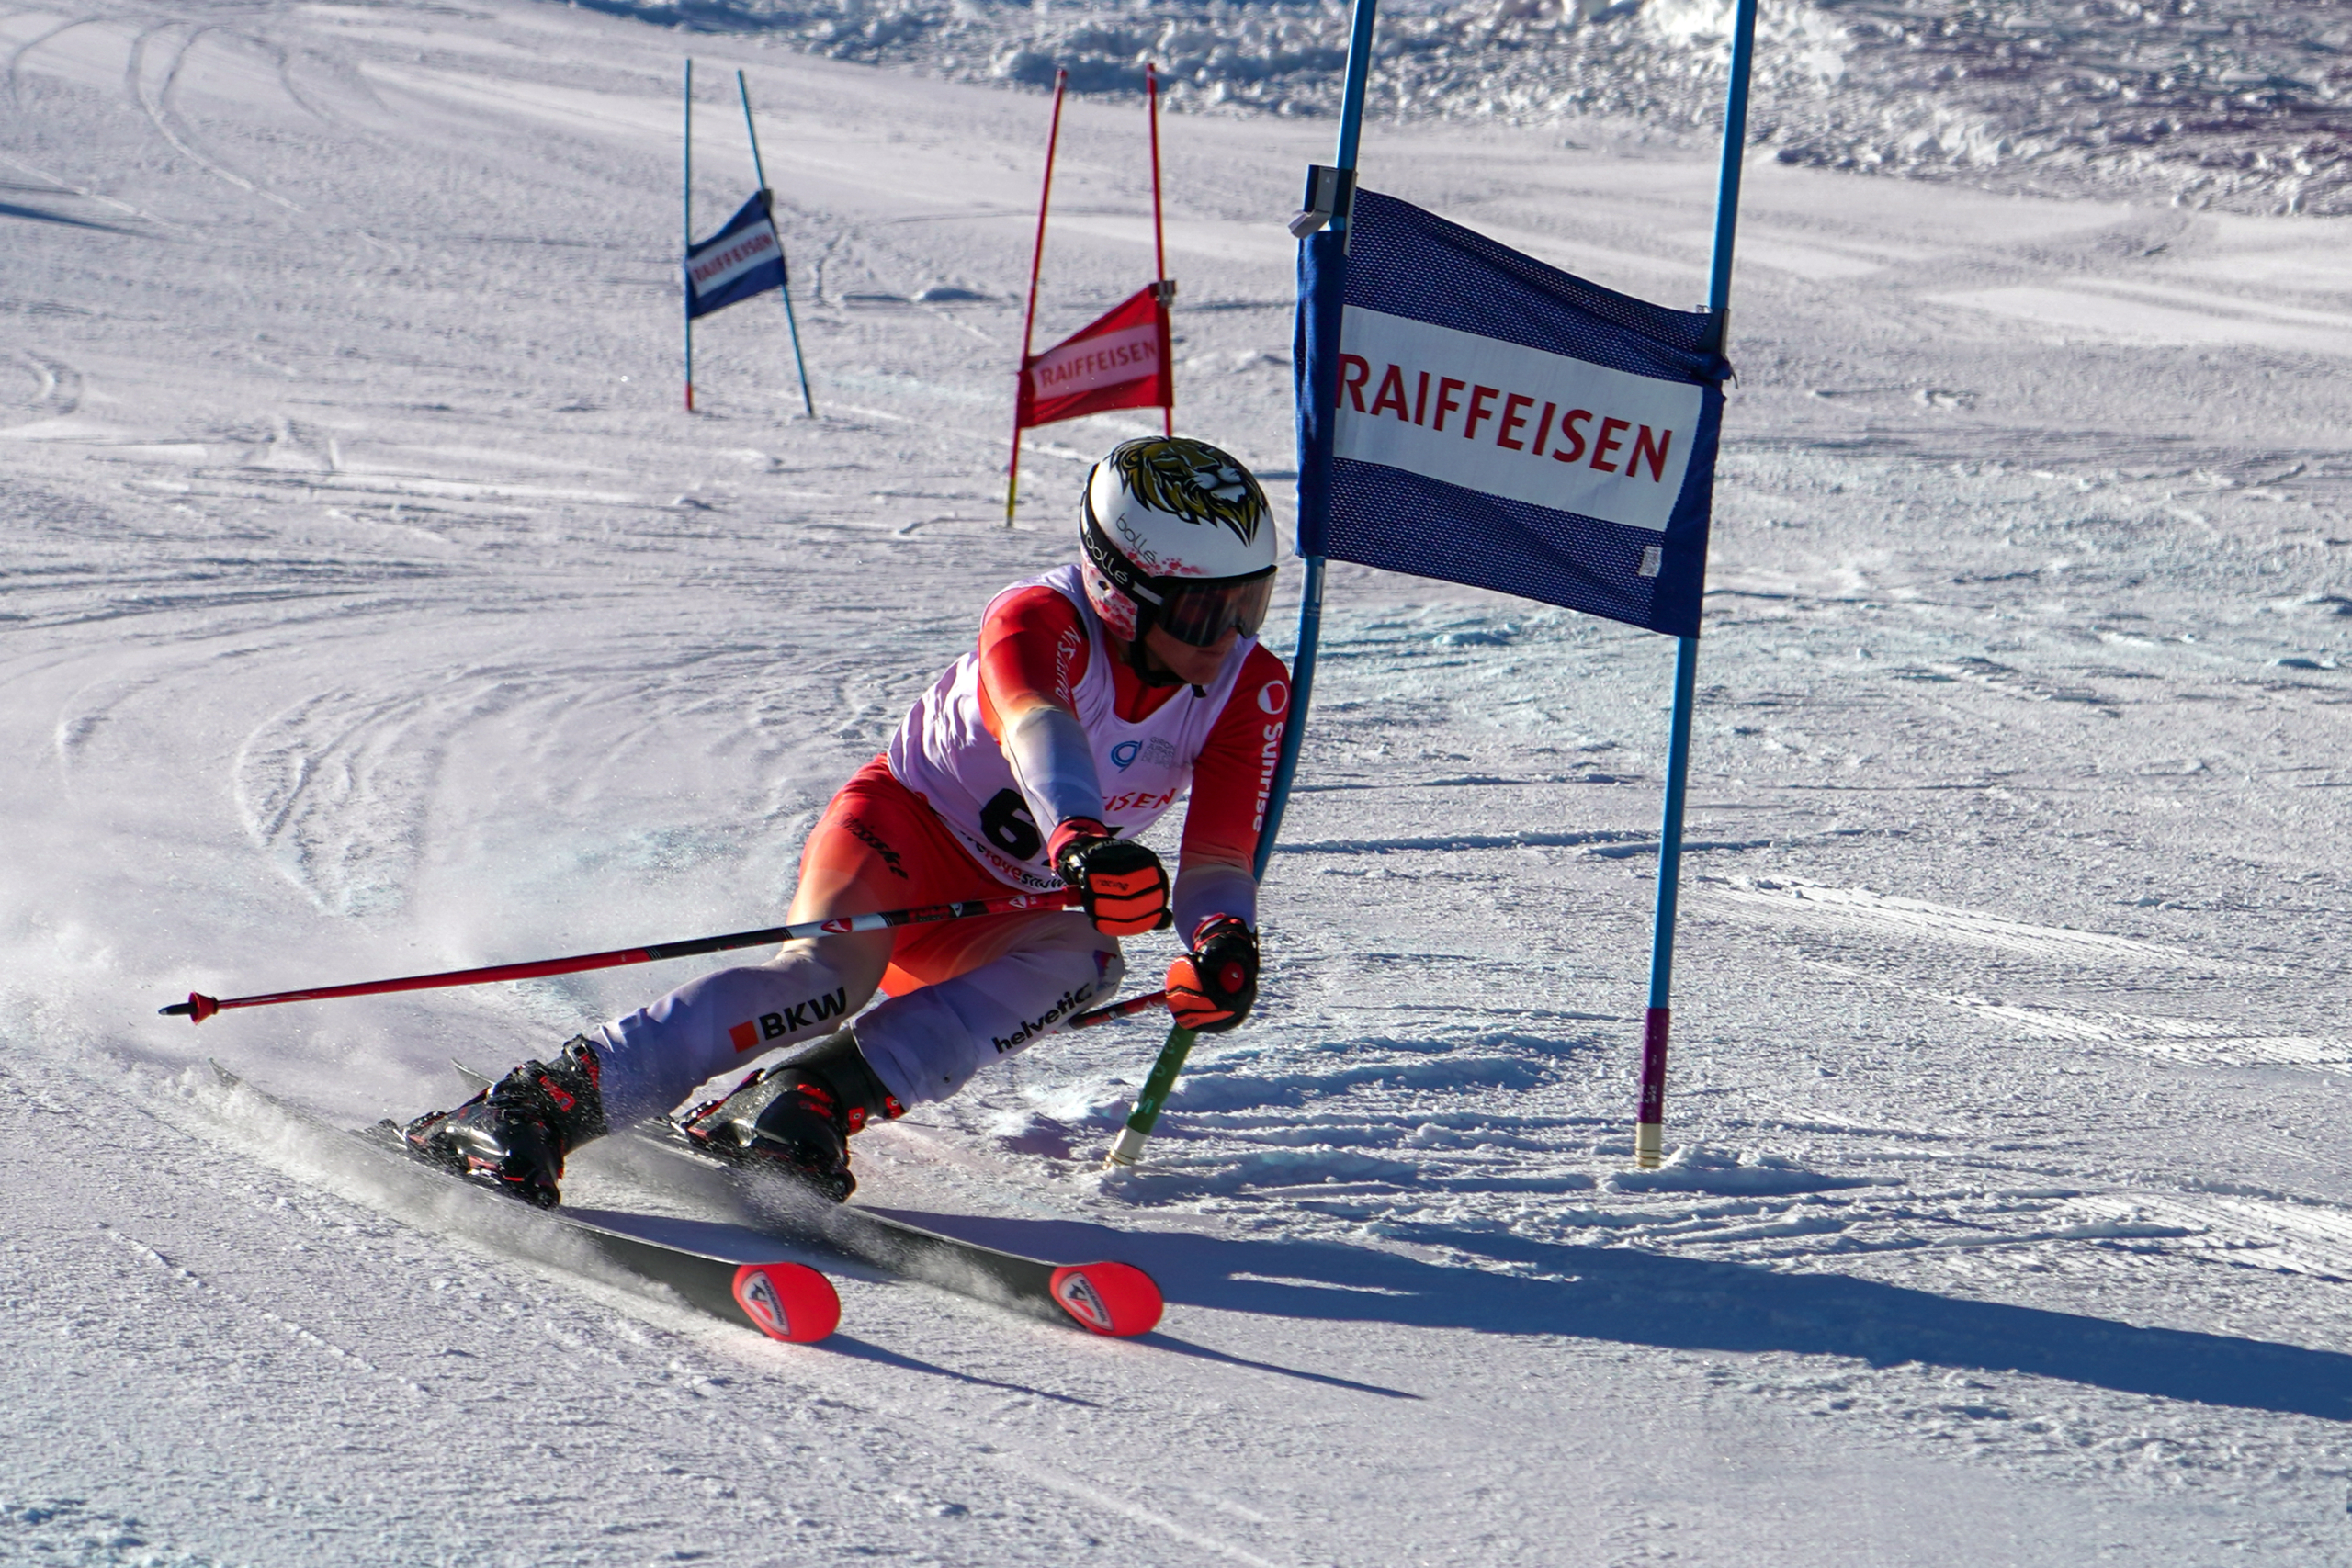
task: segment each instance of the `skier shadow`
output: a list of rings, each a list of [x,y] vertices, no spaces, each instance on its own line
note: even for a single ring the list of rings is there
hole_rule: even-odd
[[[899,1353],[837,1331],[820,1343],[826,1351],[883,1366],[937,1376],[973,1386],[988,1388],[1059,1404],[1092,1409],[1101,1407],[1095,1401],[954,1370]]]
[[[1305,1320],[1379,1323],[1508,1335],[1562,1336],[1679,1350],[1796,1353],[1848,1358],[1881,1367],[1914,1362],[1957,1370],[2024,1372],[2128,1393],[2352,1422],[2352,1355],[2219,1334],[2139,1326],[2085,1314],[1945,1296],[1925,1290],[1835,1275],[1781,1273],[1758,1267],[1421,1227],[1398,1237],[1476,1254],[1537,1277],[1434,1263],[1337,1242],[1225,1239],[1169,1231],[1141,1235],[1073,1222],[923,1216],[918,1222],[1033,1257],[1125,1258],[1148,1266],[1170,1303]]]

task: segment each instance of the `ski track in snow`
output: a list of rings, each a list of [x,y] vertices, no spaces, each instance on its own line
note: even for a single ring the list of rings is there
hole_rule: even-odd
[[[855,1551],[950,1562],[2335,1562],[2346,1553],[2352,1258],[2344,795],[2352,470],[2341,371],[2352,341],[2342,223],[2132,204],[2141,176],[2089,159],[2067,201],[1839,176],[1783,155],[1751,166],[1693,781],[1665,1168],[1628,1168],[1669,661],[1662,641],[1532,604],[1335,566],[1307,760],[1267,892],[1265,1001],[1248,1029],[1201,1042],[1141,1172],[1097,1170],[1159,1038],[1143,1023],[1055,1041],[859,1143],[869,1200],[1040,1253],[1135,1256],[1169,1291],[1161,1332],[1116,1345],[843,1268],[844,1334],[820,1350],[771,1345],[693,1314],[469,1194],[382,1181],[209,1089],[204,1055],[352,1124],[456,1099],[448,1057],[497,1069],[694,974],[687,964],[222,1017],[195,1034],[161,1002],[684,937],[775,919],[814,815],[952,656],[994,589],[1067,557],[1069,486],[1136,418],[1030,432],[1020,527],[1001,527],[1004,369],[1018,332],[1043,113],[1037,98],[701,35],[698,228],[730,211],[750,176],[725,71],[750,70],[823,417],[802,419],[775,310],[758,301],[703,324],[695,419],[674,406],[675,34],[585,8],[488,4],[0,14],[0,539],[9,850],[0,892],[1,1559],[100,1563],[826,1562]],[[1668,134],[1425,124],[1368,134],[1366,179],[1618,288],[1686,303],[1704,262],[1712,169]],[[1290,485],[1288,209],[1327,126],[1203,112],[1167,123],[1182,420]],[[1137,114],[1115,82],[1069,111],[1040,334],[1088,321],[1148,270]],[[615,1138],[574,1162],[579,1202],[747,1224],[758,1204]],[[1577,59],[1615,58],[1592,8],[1503,21],[1588,33]],[[1658,101],[1711,93],[1697,25],[1689,54]]]

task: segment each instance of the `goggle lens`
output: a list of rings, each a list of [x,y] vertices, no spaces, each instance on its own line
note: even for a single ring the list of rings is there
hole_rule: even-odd
[[[1238,630],[1243,637],[1254,637],[1263,625],[1271,602],[1275,574],[1271,572],[1241,582],[1198,586],[1182,585],[1167,590],[1154,622],[1182,644],[1205,649],[1215,647],[1228,630]]]

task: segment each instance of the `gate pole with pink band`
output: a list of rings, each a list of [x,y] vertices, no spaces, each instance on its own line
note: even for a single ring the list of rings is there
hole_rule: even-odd
[[[1678,637],[1656,900],[1649,988],[1645,1018],[1634,1152],[1638,1168],[1656,1168],[1663,1162],[1664,1111],[1675,930],[1699,645],[1696,636]],[[1737,0],[1724,130],[1707,308],[1713,319],[1713,352],[1725,351],[1733,258],[1758,0]]]

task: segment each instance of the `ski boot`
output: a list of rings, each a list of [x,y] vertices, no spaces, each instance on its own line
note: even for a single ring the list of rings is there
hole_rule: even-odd
[[[896,1119],[905,1110],[876,1076],[860,1053],[853,1031],[844,1029],[816,1042],[785,1062],[753,1073],[722,1100],[695,1107],[677,1121],[678,1131],[698,1150],[730,1162],[782,1171],[839,1203],[855,1190],[846,1140],[871,1120]]]
[[[600,1061],[589,1038],[580,1035],[567,1043],[552,1064],[530,1061],[452,1111],[428,1112],[399,1130],[401,1141],[413,1156],[463,1179],[511,1194],[543,1209],[557,1206],[567,1152],[607,1132],[599,1088]]]

